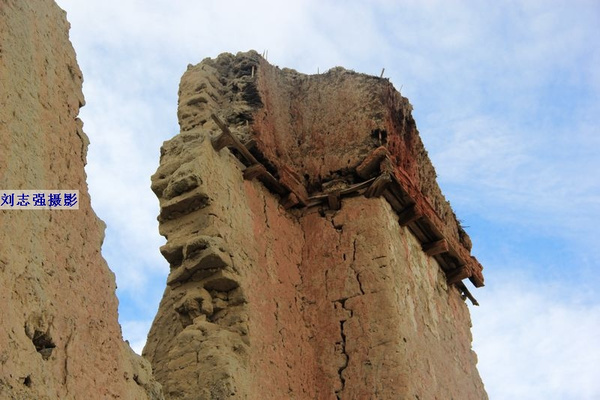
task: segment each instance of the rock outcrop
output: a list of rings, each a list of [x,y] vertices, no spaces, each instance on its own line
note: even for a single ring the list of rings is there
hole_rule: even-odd
[[[468,278],[477,286],[483,286],[481,266],[470,254],[471,243],[435,182],[435,172],[418,135],[409,104],[387,80],[335,68],[324,74],[308,76],[270,65],[255,52],[224,55],[190,66],[181,80],[178,115],[182,132],[162,146],[160,166],[152,179],[152,188],[160,200],[160,232],[168,241],[160,250],[172,267],[166,289],[144,351],[169,399],[487,399],[476,365],[476,357],[471,348],[470,319],[464,297],[472,297],[462,280]]]
[[[0,190],[51,189],[79,189],[79,210],[68,211],[48,210],[0,210],[0,304],[2,308],[0,328],[0,399],[163,399],[160,386],[152,377],[150,363],[135,354],[123,340],[118,322],[115,279],[100,253],[104,227],[91,208],[84,169],[88,140],[77,117],[84,100],[81,89],[82,77],[68,35],[69,25],[62,10],[51,0],[22,1],[16,0],[0,0]]]

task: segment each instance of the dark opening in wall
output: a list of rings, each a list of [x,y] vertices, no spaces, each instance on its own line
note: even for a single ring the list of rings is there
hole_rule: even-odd
[[[47,360],[51,355],[54,348],[56,347],[52,340],[51,336],[47,332],[43,332],[36,329],[33,337],[32,341],[36,349],[41,355],[44,360]]]
[[[371,136],[375,141],[378,146],[381,146],[387,144],[387,131],[378,129],[374,129],[371,133]]]

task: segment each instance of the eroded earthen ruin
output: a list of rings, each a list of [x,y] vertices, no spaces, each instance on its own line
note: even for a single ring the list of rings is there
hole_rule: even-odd
[[[319,75],[306,75],[272,66],[256,53],[225,54],[189,67],[181,80],[178,115],[182,133],[162,145],[160,166],[152,179],[152,188],[160,200],[160,233],[169,240],[160,250],[171,266],[164,296],[144,350],[168,399],[487,399],[476,365],[476,357],[471,348],[470,318],[464,298],[476,302],[463,281],[468,278],[475,286],[483,286],[482,266],[470,255],[471,243],[437,186],[435,172],[419,137],[408,100],[401,96],[388,80],[336,68]]]
[[[163,399],[159,384],[152,378],[150,364],[132,351],[123,340],[117,318],[117,299],[115,295],[115,279],[100,253],[105,227],[91,209],[84,168],[88,141],[78,117],[79,109],[84,103],[81,74],[68,35],[69,25],[62,10],[51,0],[0,0],[0,189],[78,189],[80,207],[78,211],[0,210],[0,399],[32,400],[85,399]]]

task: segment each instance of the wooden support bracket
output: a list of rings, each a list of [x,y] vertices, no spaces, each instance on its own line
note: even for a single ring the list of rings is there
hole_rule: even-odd
[[[447,272],[446,276],[447,278],[447,283],[451,285],[461,281],[464,279],[468,278],[471,274],[471,269],[468,265],[464,265],[459,267],[454,270]]]
[[[472,273],[469,279],[473,284],[476,288],[483,287],[484,285],[484,279],[482,271],[483,269],[482,265],[477,261],[475,257],[471,257],[473,262],[472,269]]]
[[[263,164],[255,164],[246,168],[243,172],[243,176],[245,180],[252,180],[260,176],[266,175],[267,171]]]
[[[221,130],[222,134],[220,135],[212,141],[213,148],[217,151],[219,151],[224,147],[233,147],[240,152],[240,153],[246,160],[250,165],[258,164],[259,163],[246,147],[245,145],[241,143],[239,139],[234,135],[232,133],[229,129],[215,114],[211,114],[211,117],[213,120]]]
[[[356,169],[358,176],[364,179],[370,178],[373,174],[379,172],[379,168],[381,161],[388,155],[388,151],[385,147],[381,146],[372,151],[361,163]]]
[[[286,189],[295,194],[301,204],[306,205],[308,202],[308,193],[299,176],[296,172],[286,165],[282,165],[279,169],[279,174],[280,178],[279,181]]]
[[[213,138],[211,142],[213,147],[217,152],[226,147],[234,146],[234,142],[229,134],[228,134],[224,132],[215,138]]]
[[[412,204],[402,210],[399,214],[399,224],[403,227],[419,219],[424,215],[420,212],[417,208],[416,204]]]
[[[251,139],[244,143],[244,147],[246,147],[249,151],[257,147],[257,143],[255,139]]]
[[[478,302],[475,298],[470,292],[467,288],[465,284],[461,282],[456,283],[456,285],[462,293],[463,299],[464,301],[464,298],[468,298],[474,306],[479,306]]]
[[[444,253],[449,251],[449,247],[448,243],[446,239],[442,239],[437,241],[422,244],[422,249],[427,255],[432,256]]]
[[[280,196],[287,195],[288,191],[272,174],[267,171],[263,174],[259,176],[259,180],[270,190],[280,195]]]
[[[384,173],[379,175],[365,193],[366,198],[376,197],[380,197],[383,193],[387,187],[392,181],[391,175],[388,173]]]
[[[286,198],[282,199],[281,203],[282,205],[286,210],[291,208],[299,204],[300,202],[296,195],[293,193],[289,193],[289,194]]]
[[[327,196],[328,205],[331,210],[340,210],[341,208],[341,204],[339,192],[335,192],[333,193],[329,193]]]

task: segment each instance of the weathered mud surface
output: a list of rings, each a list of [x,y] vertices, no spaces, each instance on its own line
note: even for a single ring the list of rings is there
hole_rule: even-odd
[[[0,0],[0,189],[79,189],[79,211],[0,211],[0,398],[29,400],[82,399],[162,399],[160,385],[152,379],[150,363],[136,355],[123,340],[118,322],[115,280],[100,253],[105,227],[91,209],[84,168],[88,141],[78,117],[79,109],[83,104],[82,77],[68,35],[69,25],[62,10],[51,0],[22,1]]]

